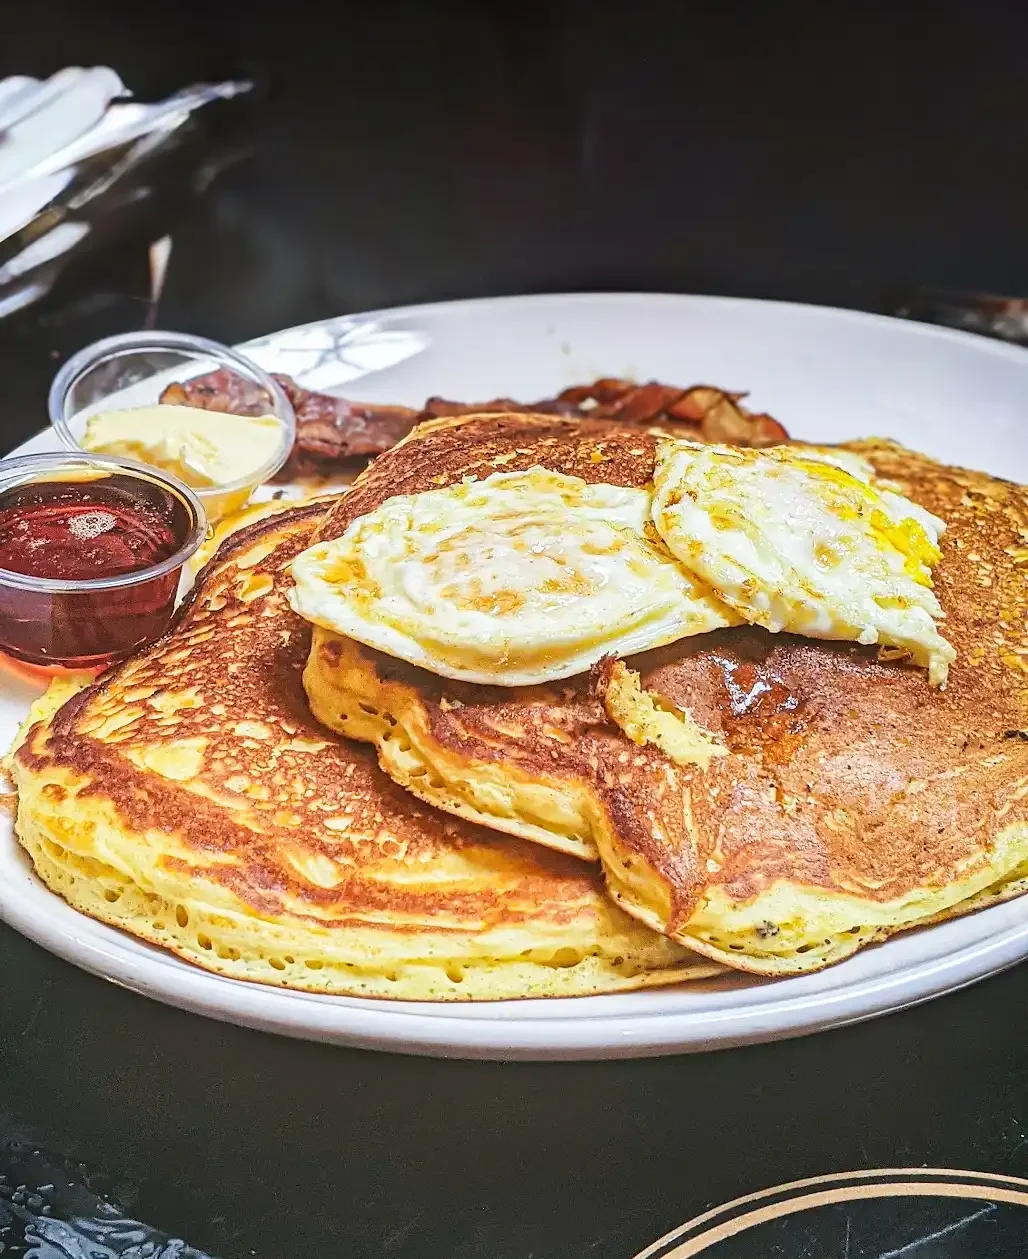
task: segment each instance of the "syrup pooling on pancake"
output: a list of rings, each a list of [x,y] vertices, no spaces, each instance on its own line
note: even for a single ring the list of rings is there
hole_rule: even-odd
[[[446,677],[485,684],[526,685],[581,674],[606,653],[627,655],[736,623],[740,619],[665,550],[648,526],[652,500],[649,490],[596,484],[536,467],[523,472],[496,473],[480,481],[466,480],[448,488],[388,499],[378,509],[355,520],[341,538],[311,546],[293,564],[293,608],[309,621]]]
[[[881,483],[852,456],[834,460],[828,452],[781,447],[766,452],[662,439],[658,444],[653,519],[659,534],[678,560],[748,622],[772,631],[895,647],[929,670],[931,684],[944,686],[955,652],[936,627],[944,613],[932,588],[931,569],[941,558],[937,544],[945,523]]]

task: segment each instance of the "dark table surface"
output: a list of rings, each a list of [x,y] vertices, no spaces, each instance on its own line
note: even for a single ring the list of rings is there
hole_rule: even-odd
[[[74,268],[43,303],[0,323],[0,446],[6,450],[44,424],[45,388],[60,357],[102,334],[142,325],[147,309],[146,241],[168,231],[175,245],[157,322],[233,341],[310,319],[388,304],[490,293],[613,288],[742,293],[883,309],[897,290],[925,283],[1028,295],[1028,183],[1024,158],[1024,77],[1028,12],[1016,4],[831,6],[380,3],[127,6],[57,0],[1,7],[0,72],[48,73],[65,63],[112,63],[140,96],[155,98],[193,80],[253,73],[262,85],[259,101],[212,125],[226,167],[200,196],[169,196],[114,247]],[[867,1025],[777,1045],[639,1063],[515,1065],[423,1061],[291,1042],[180,1014],[81,973],[0,926],[0,1255],[19,1254],[26,1221],[56,1194],[55,1215],[124,1212],[218,1256],[438,1259],[623,1259],[707,1206],[792,1179],[854,1169],[928,1165],[1028,1176],[1028,971],[1021,968],[934,1003]],[[1012,1207],[963,1201],[948,1216],[940,1207],[806,1213],[719,1254],[878,1256],[1024,1256],[1028,1226]],[[128,1229],[95,1242],[92,1254],[146,1254]],[[52,1234],[34,1256],[89,1255]],[[156,1254],[189,1253],[155,1239]]]

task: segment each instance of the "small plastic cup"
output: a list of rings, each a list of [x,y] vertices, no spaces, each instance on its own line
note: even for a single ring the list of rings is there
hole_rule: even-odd
[[[7,549],[14,533],[19,556],[39,556],[33,567],[62,569],[69,530],[83,547],[105,532],[115,539],[131,536],[143,558],[139,568],[129,567],[123,556],[133,549],[117,541],[122,571],[99,577],[44,576],[0,566],[0,651],[20,661],[43,668],[96,669],[124,657],[163,634],[173,615],[183,567],[204,540],[208,528],[204,510],[195,493],[175,478],[137,462],[81,452],[56,452],[0,460],[0,557],[14,554]]]
[[[217,371],[231,373],[233,387],[250,402],[249,413],[273,416],[280,425],[280,440],[273,456],[263,465],[232,481],[211,487],[193,487],[211,522],[242,508],[256,488],[280,470],[292,450],[295,434],[295,418],[290,402],[276,381],[250,360],[224,345],[190,334],[141,330],[96,341],[71,357],[56,374],[49,393],[49,415],[54,431],[67,449],[81,449],[88,419],[99,412],[155,405],[168,385],[184,384]],[[218,424],[218,410],[209,411],[212,430]]]

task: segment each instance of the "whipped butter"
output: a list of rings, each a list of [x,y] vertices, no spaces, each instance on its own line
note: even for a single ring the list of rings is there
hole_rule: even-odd
[[[195,407],[162,404],[101,412],[89,417],[81,446],[88,451],[137,460],[175,476],[189,486],[200,491],[209,517],[216,518],[242,505],[257,484],[262,470],[273,461],[282,441],[282,426],[275,416],[249,416],[210,411]],[[245,484],[224,496],[204,492],[228,485],[238,486],[239,481]]]
[[[253,417],[175,405],[157,405],[101,412],[89,418],[82,446],[90,451],[139,460],[177,477],[191,487],[201,489],[225,485],[256,474],[274,458],[282,439],[281,425],[274,416]]]

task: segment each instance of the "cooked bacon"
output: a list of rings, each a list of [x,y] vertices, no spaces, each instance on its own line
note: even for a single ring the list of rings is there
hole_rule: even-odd
[[[274,378],[284,391],[294,410],[297,425],[296,440],[289,461],[275,479],[286,480],[298,475],[326,471],[333,465],[378,454],[392,446],[422,418],[422,413],[407,407],[358,403],[304,389],[287,376],[276,374]],[[251,382],[227,370],[219,370],[181,384],[172,384],[161,393],[160,402],[174,405],[190,405],[210,410],[255,415],[266,411],[271,403],[265,392]]]
[[[712,386],[696,385],[684,390],[654,382],[642,385],[621,379],[605,378],[588,385],[571,387],[562,392],[557,399],[573,403],[583,414],[595,419],[610,419],[622,423],[637,423],[658,427],[669,422],[690,423],[699,427],[695,435],[698,440],[750,446],[766,446],[789,440],[784,427],[768,415],[750,412],[740,404],[747,394],[729,392]]]
[[[769,415],[749,412],[741,403],[745,393],[733,393],[703,384],[684,389],[655,382],[641,383],[615,378],[602,378],[590,384],[569,387],[555,397],[527,404],[503,397],[480,403],[462,403],[438,397],[429,398],[420,412],[409,407],[357,402],[306,390],[286,375],[274,376],[288,397],[296,414],[297,428],[295,447],[277,481],[312,473],[327,474],[340,464],[371,457],[391,447],[422,420],[475,413],[534,412],[668,429],[696,440],[762,447],[789,440],[785,428]],[[160,402],[242,414],[261,414],[271,402],[259,387],[232,372],[221,370],[183,383],[169,385],[160,396]]]
[[[228,370],[219,370],[204,376],[197,377],[185,383],[174,383],[166,387],[158,399],[161,404],[191,406],[209,410],[245,415],[259,415],[266,412],[270,404],[270,399],[265,391],[248,379]]]
[[[541,400],[530,404],[521,403],[509,398],[498,398],[486,402],[462,403],[434,396],[427,400],[420,419],[437,418],[462,415],[512,412],[552,414],[572,418],[581,418],[583,413],[573,404],[557,398]]]

